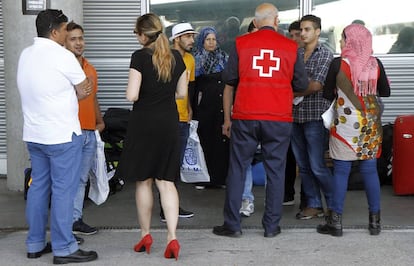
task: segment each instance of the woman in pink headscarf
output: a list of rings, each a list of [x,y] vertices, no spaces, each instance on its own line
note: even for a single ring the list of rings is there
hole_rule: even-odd
[[[358,160],[361,174],[362,175],[369,206],[369,223],[368,228],[371,235],[378,235],[381,229],[380,220],[380,186],[376,160],[381,154],[382,133],[381,118],[381,107],[377,96],[386,97],[390,96],[390,86],[382,64],[378,59],[372,56],[372,35],[363,25],[351,24],[344,29],[340,43],[342,52],[340,57],[334,59],[331,64],[324,87],[324,97],[335,102],[334,106],[336,115],[330,128],[329,151],[334,163],[333,198],[333,206],[326,219],[326,223],[317,227],[317,232],[337,236],[342,236],[342,218],[343,208],[352,162]]]

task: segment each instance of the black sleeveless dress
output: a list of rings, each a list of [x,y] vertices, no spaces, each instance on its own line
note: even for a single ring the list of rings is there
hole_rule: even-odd
[[[152,50],[145,48],[132,53],[130,67],[139,71],[142,75],[142,81],[138,99],[133,105],[128,124],[127,135],[125,139],[120,161],[117,170],[117,176],[133,181],[141,181],[151,178],[172,181],[176,179],[179,172],[180,162],[179,163],[180,153],[179,130],[178,125],[179,121],[175,97],[175,93],[178,80],[181,75],[185,70],[185,66],[181,56],[176,50],[172,50],[176,61],[171,81],[165,83],[157,80],[158,78],[157,72],[154,68],[152,62]]]

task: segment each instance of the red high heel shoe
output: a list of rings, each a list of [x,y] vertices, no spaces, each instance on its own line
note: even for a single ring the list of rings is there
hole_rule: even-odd
[[[141,252],[146,251],[149,255],[150,253],[151,246],[153,242],[152,236],[150,234],[146,234],[141,240],[141,241],[134,246],[134,251],[137,252]]]
[[[171,258],[175,258],[177,261],[178,259],[180,247],[179,242],[175,239],[171,241],[170,241],[167,246],[164,255],[164,257],[168,259]]]

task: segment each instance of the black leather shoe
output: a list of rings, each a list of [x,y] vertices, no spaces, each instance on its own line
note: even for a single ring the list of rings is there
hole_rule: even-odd
[[[235,237],[241,237],[242,233],[241,231],[233,231],[229,229],[223,225],[221,226],[215,226],[213,229],[213,233],[220,236]]]
[[[276,236],[281,233],[281,229],[279,225],[274,232],[266,232],[265,230],[264,235],[264,237],[269,238],[275,237]]]
[[[28,252],[27,254],[27,258],[32,259],[41,257],[44,254],[51,253],[52,251],[51,243],[49,242],[47,242],[47,243],[43,250],[42,250],[38,252]]]
[[[77,251],[67,256],[54,256],[53,261],[54,264],[60,264],[75,263],[79,263],[92,261],[97,259],[98,257],[97,253],[94,251],[86,251],[79,249]]]

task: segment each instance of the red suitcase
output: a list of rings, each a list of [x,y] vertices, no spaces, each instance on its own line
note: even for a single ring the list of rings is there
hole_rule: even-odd
[[[414,124],[414,115],[403,115],[397,117],[394,124],[393,149],[392,174],[394,193],[397,195],[403,195],[414,194]]]

